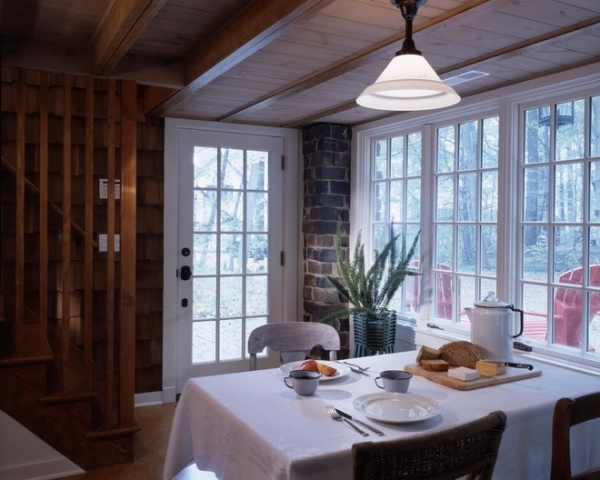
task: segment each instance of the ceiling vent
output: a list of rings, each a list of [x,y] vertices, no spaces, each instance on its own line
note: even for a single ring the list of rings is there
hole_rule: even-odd
[[[482,77],[489,76],[489,73],[478,71],[469,71],[455,76],[444,79],[444,83],[451,86],[456,85],[474,80]]]

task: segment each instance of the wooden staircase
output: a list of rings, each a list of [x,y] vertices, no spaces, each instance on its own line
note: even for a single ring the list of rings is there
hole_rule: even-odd
[[[137,88],[134,82],[105,80],[2,68],[2,99],[11,99],[2,105],[2,159],[0,171],[0,408],[74,463],[87,470],[133,461],[134,433],[140,429],[134,420],[135,366],[136,252],[136,144]],[[93,192],[100,178],[106,178],[110,187],[107,201],[99,202]],[[108,234],[108,253],[98,252],[96,239],[99,231]],[[114,234],[120,234],[120,252],[114,252]],[[116,178],[121,181],[121,197],[115,198]]]
[[[133,461],[134,434],[140,427],[134,422],[124,427],[117,422],[106,423],[105,407],[107,384],[107,373],[93,364],[91,389],[87,389],[87,383],[83,377],[83,354],[76,344],[69,344],[69,377],[62,387],[57,371],[60,365],[59,336],[53,327],[47,327],[47,341],[37,342],[39,323],[28,323],[24,329],[24,336],[27,340],[23,350],[17,351],[13,344],[7,346],[7,339],[14,338],[12,318],[14,299],[9,295],[1,291],[1,305],[0,336],[2,344],[0,352],[0,409],[83,469],[89,470]],[[35,315],[26,309],[28,320]],[[119,413],[115,411],[109,416],[115,419]]]

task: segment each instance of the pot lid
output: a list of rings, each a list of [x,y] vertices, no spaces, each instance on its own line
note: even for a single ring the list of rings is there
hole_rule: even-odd
[[[474,303],[475,307],[492,308],[510,308],[511,304],[498,300],[498,299],[493,291],[490,291],[483,300]]]

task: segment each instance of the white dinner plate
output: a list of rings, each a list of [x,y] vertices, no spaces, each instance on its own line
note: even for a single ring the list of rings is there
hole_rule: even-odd
[[[318,360],[318,364],[319,363],[333,367],[337,370],[334,375],[329,377],[322,375],[320,379],[321,382],[335,380],[348,375],[350,371],[350,367],[339,363],[328,361],[324,361]],[[297,361],[284,364],[280,366],[280,370],[284,375],[288,375],[290,371],[299,369],[304,361]]]
[[[389,393],[375,393],[356,398],[353,402],[353,406],[369,418],[375,420],[392,423],[409,423],[421,421],[431,418],[439,414],[441,410],[439,403],[426,397],[413,394]]]

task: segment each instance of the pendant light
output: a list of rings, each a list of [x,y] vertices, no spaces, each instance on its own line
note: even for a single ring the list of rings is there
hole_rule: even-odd
[[[454,105],[460,101],[460,97],[453,88],[442,82],[440,78],[415,46],[412,36],[412,23],[419,7],[423,5],[426,0],[390,0],[393,5],[400,9],[405,21],[405,38],[401,49],[381,74],[374,84],[370,85],[360,94],[356,101],[360,105],[365,107],[379,110],[400,111],[413,111],[434,109]]]

